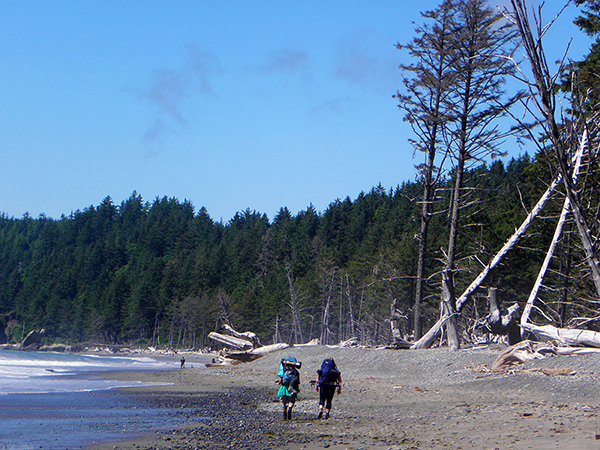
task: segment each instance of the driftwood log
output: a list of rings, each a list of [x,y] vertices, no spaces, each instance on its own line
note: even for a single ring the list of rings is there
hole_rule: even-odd
[[[231,359],[242,362],[248,362],[253,361],[267,354],[282,350],[284,350],[290,346],[286,343],[277,343],[279,344],[274,344],[260,347],[249,351],[243,352],[237,352],[223,351],[222,354],[223,358]]]
[[[554,346],[547,344],[542,344],[527,340],[514,344],[499,356],[497,357],[492,366],[492,371],[506,371],[533,359],[542,359],[549,355],[556,355],[556,349]]]
[[[320,344],[320,342],[318,338],[315,338],[310,341],[306,343],[302,344],[294,344],[294,347],[305,347],[316,346]]]
[[[240,350],[252,350],[254,347],[252,343],[248,340],[236,337],[215,332],[212,332],[207,336],[211,339],[215,341],[230,347],[233,347]]]
[[[238,332],[229,325],[223,325],[222,330],[230,334],[212,332],[208,334],[209,338],[228,347],[220,352],[219,361],[215,361],[206,367],[238,364],[242,362],[248,362],[259,358],[269,353],[285,349],[290,346],[286,343],[278,343],[266,346],[262,346],[259,339],[255,333],[249,331],[242,333]]]
[[[237,338],[246,340],[252,343],[253,348],[257,348],[262,346],[262,345],[258,337],[255,333],[249,331],[242,333],[238,332],[229,325],[223,325],[223,329],[228,332],[232,336]]]
[[[520,326],[527,332],[531,333],[536,336],[537,339],[543,341],[556,341],[562,344],[574,345],[578,345],[590,347],[600,348],[600,333],[588,330],[567,329],[559,328],[549,325],[543,326],[539,326],[527,323]]]
[[[537,342],[526,340],[513,345],[496,358],[492,366],[492,371],[508,371],[528,361],[536,359],[541,359],[552,356],[568,356],[595,353],[600,353],[600,348],[561,346],[557,346],[550,342]],[[569,370],[563,369],[543,369],[542,372],[549,374],[560,374],[565,375],[573,373]]]

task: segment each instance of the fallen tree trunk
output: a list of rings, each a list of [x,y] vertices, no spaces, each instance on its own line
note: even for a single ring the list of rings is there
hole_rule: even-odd
[[[332,346],[328,346],[328,347],[333,348],[346,348],[358,346],[358,341],[356,337],[354,337],[344,341],[342,341],[336,345]]]
[[[248,341],[252,344],[255,349],[262,346],[258,337],[255,333],[249,331],[242,333],[238,332],[230,326],[224,323],[223,329],[228,332],[231,336]]]
[[[302,344],[294,344],[294,347],[305,347],[321,345],[318,338],[315,338],[310,341],[306,343]],[[278,344],[273,344],[276,345]]]
[[[253,344],[248,340],[235,337],[214,332],[210,332],[208,336],[209,338],[225,345],[233,347],[242,350],[250,350],[254,348]]]
[[[260,346],[260,341],[255,333],[248,331],[244,333],[238,332],[230,326],[226,324],[222,328],[232,335],[227,335],[215,332],[209,333],[208,337],[217,342],[242,351],[233,351],[227,348],[221,351],[219,363],[215,361],[209,366],[225,365],[230,365],[239,363],[252,361],[270,353],[281,350],[290,346],[286,343],[280,343],[264,346]]]
[[[543,326],[539,326],[531,324],[522,324],[521,327],[534,335],[539,339],[543,341],[548,341],[552,340],[562,343],[560,344],[579,345],[590,347],[600,348],[600,333],[588,330],[566,329],[559,328],[549,325]]]
[[[226,359],[231,359],[243,362],[248,362],[253,361],[267,354],[282,350],[284,350],[290,346],[286,343],[278,343],[257,348],[249,351],[243,352],[237,352],[223,351],[222,356]]]
[[[282,350],[283,350],[289,347],[289,344],[285,343],[275,343],[277,344],[273,344],[260,347],[254,349],[249,352],[253,354],[254,355],[263,356],[267,354]]]
[[[550,245],[533,287],[522,314],[520,321],[522,325],[527,323],[536,298],[552,258],[560,237],[570,209],[570,201],[568,195],[564,201],[562,210]],[[587,130],[586,128],[577,151],[573,158],[573,184],[576,185],[584,151],[587,145]],[[524,328],[521,328],[521,335],[524,335]]]

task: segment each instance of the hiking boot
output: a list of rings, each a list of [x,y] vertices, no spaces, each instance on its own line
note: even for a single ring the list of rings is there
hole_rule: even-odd
[[[326,413],[325,415],[325,419],[329,419],[329,413]]]
[[[289,410],[288,413],[288,420],[291,420],[292,418],[292,410]]]
[[[284,411],[283,414],[283,419],[284,421],[287,420],[288,415],[287,411]]]
[[[317,419],[322,419],[323,413],[321,410],[318,414]]]

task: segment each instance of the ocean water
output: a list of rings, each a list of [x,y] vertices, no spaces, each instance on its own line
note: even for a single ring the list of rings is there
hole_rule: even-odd
[[[117,390],[113,388],[145,386],[139,382],[124,382],[100,377],[101,372],[112,372],[124,370],[170,370],[180,368],[176,359],[147,356],[104,356],[0,350],[0,450],[31,450],[35,449],[56,450],[76,449],[101,441],[116,441],[165,429],[184,425],[190,421],[206,420],[207,412],[183,407],[175,409],[157,407],[144,396]],[[196,370],[201,370],[202,364],[196,364]]]
[[[105,380],[96,375],[100,372],[127,370],[166,370],[178,368],[174,361],[158,359],[147,356],[133,356],[129,357],[85,355],[64,353],[36,352],[26,352],[7,350],[0,350],[0,396],[8,394],[29,394],[103,390],[118,387],[136,387],[139,383],[125,383],[112,380]]]

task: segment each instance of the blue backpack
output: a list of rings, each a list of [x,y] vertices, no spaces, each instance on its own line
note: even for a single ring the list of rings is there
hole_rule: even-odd
[[[281,362],[282,380],[282,384],[287,387],[299,391],[299,373],[297,369],[301,367],[301,363],[297,361],[295,357],[285,357]]]
[[[322,362],[321,368],[318,372],[319,376],[319,384],[335,384],[339,378],[340,372],[337,368],[333,359],[329,358]]]

